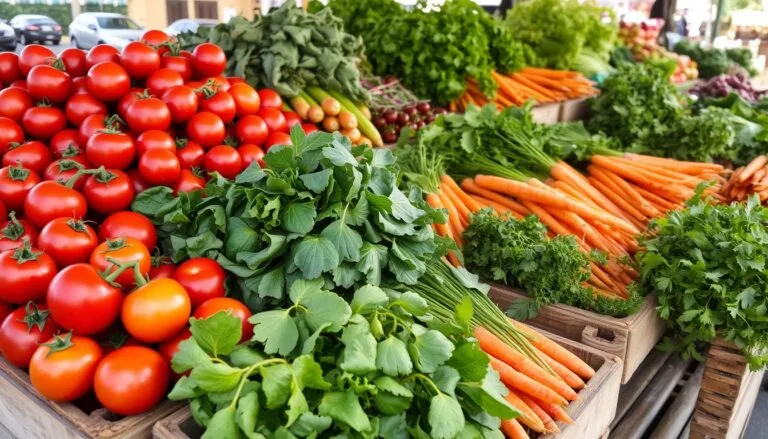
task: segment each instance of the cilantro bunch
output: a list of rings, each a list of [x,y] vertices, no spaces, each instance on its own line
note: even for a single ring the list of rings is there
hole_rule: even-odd
[[[672,331],[672,335],[666,339],[665,346],[680,351],[684,356],[704,360],[697,348],[697,342],[709,342],[715,337],[723,337],[741,347],[754,369],[764,366],[768,360],[765,350],[768,346],[768,267],[765,262],[768,255],[768,208],[762,207],[756,197],[750,199],[747,204],[711,205],[696,196],[685,210],[673,212],[652,224],[653,235],[641,241],[642,250],[636,255],[644,287],[657,292],[660,316]]]
[[[506,419],[519,415],[503,398],[508,392],[475,340],[468,338],[471,304],[450,323],[442,324],[440,331],[431,327],[426,302],[418,294],[387,292],[371,284],[358,288],[349,304],[340,296],[323,288],[323,282],[297,280],[290,289],[290,307],[255,314],[250,320],[255,324],[253,343],[237,344],[241,336],[241,322],[223,311],[205,320],[191,319],[192,338],[181,343],[179,353],[174,357],[173,368],[178,373],[192,371],[177,382],[169,397],[176,400],[190,400],[190,410],[195,420],[206,428],[203,438],[264,437],[407,437],[447,439],[457,437],[502,437],[499,418]]]

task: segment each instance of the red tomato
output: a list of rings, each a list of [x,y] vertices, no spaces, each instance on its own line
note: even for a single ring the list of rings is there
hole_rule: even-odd
[[[89,70],[94,66],[100,63],[105,62],[120,63],[120,54],[118,49],[113,46],[105,44],[100,44],[95,46],[88,51],[86,55],[86,65]]]
[[[247,82],[244,78],[238,77],[226,77],[227,81],[229,82],[230,86],[232,86],[236,84],[247,84]]]
[[[214,260],[207,258],[198,257],[189,259],[178,266],[173,276],[186,290],[191,300],[192,307],[195,308],[207,300],[212,298],[225,296],[225,292],[224,283],[226,279],[226,274],[219,264]]]
[[[140,41],[150,46],[158,46],[163,44],[169,41],[170,37],[164,31],[158,30],[148,30],[141,37]]]
[[[137,415],[146,412],[165,399],[170,377],[169,365],[160,354],[149,348],[137,346],[127,346],[119,349],[107,355],[98,366],[94,379],[94,388],[97,398],[101,404],[111,412],[125,416]]]
[[[153,249],[157,242],[157,236],[155,228],[151,221],[145,216],[139,213],[128,211],[114,213],[107,217],[102,223],[99,230],[99,239],[103,241],[110,239],[127,238],[132,238],[137,240],[144,244],[147,249]]]
[[[143,180],[139,173],[138,169],[134,168],[129,169],[125,172],[130,178],[134,188],[135,193],[138,194],[151,187],[147,182]]]
[[[302,120],[298,114],[294,112],[290,111],[284,111],[283,114],[286,121],[286,126],[289,132],[294,125],[299,124],[299,126],[302,122]]]
[[[182,138],[176,138],[176,154],[179,160],[182,169],[187,169],[202,166],[205,156],[205,152],[203,148],[199,143]]]
[[[8,211],[6,206],[5,205],[1,200],[0,203],[0,219],[4,220],[7,219],[8,215]]]
[[[86,76],[88,68],[87,64],[85,51],[75,48],[66,48],[60,52],[59,57],[63,64],[67,73],[73,78]]]
[[[120,99],[117,106],[117,111],[120,116],[124,118],[126,117],[128,109],[135,101],[142,97],[147,95],[146,90],[139,88],[131,88],[129,92]]]
[[[92,136],[98,132],[107,129],[107,125],[111,119],[106,113],[98,113],[87,116],[83,121],[78,128],[78,144],[82,147],[84,147]]]
[[[139,272],[143,277],[148,274],[151,264],[151,257],[147,248],[142,242],[134,238],[128,237],[121,237],[103,242],[96,247],[91,255],[90,264],[101,272],[105,272],[113,267],[112,260],[122,263],[136,261],[138,264]],[[125,289],[129,289],[135,285],[135,279],[133,271],[129,269],[121,273],[114,281],[121,285]]]
[[[126,121],[131,130],[140,133],[150,130],[157,130],[166,131],[170,128],[171,120],[171,114],[168,108],[164,102],[157,98],[151,97],[141,97],[135,101],[129,106],[125,116]]]
[[[29,239],[30,242],[36,242],[37,238],[37,231],[33,225],[28,221],[23,219],[20,220],[16,219],[15,212],[11,211],[9,214],[9,220],[0,224],[0,253],[9,250],[15,249],[22,246],[25,239]]]
[[[291,146],[291,139],[289,135],[285,133],[281,132],[273,132],[269,134],[267,139],[263,145],[267,152],[274,146],[279,145],[286,145]]]
[[[205,189],[206,181],[200,176],[190,169],[182,169],[179,177],[173,187],[173,193],[176,195],[181,192],[192,192],[198,190],[202,191]]]
[[[122,171],[114,169],[110,170],[106,170],[100,169],[96,174],[90,175],[84,184],[82,192],[92,210],[102,214],[108,214],[128,209],[135,196],[134,188],[129,176]]]
[[[234,130],[234,134],[239,143],[248,144],[262,145],[269,135],[269,129],[265,121],[260,117],[256,115],[248,115],[243,117],[235,124]]]
[[[43,139],[48,139],[58,132],[66,128],[66,118],[64,113],[58,108],[49,106],[42,104],[38,104],[38,106],[28,109],[24,114],[22,120],[22,125],[27,133],[33,137]]]
[[[87,74],[87,89],[95,98],[108,102],[116,102],[131,90],[131,78],[124,68],[115,62],[108,61],[99,63],[90,68]]]
[[[192,63],[195,70],[199,75],[205,77],[221,75],[225,71],[227,59],[224,51],[216,45],[211,43],[202,43],[195,48],[192,53]]]
[[[163,149],[150,149],[143,154],[139,159],[138,168],[140,174],[145,181],[152,185],[159,186],[170,186],[174,184],[179,177],[181,168],[180,163],[174,152]]]
[[[179,344],[184,341],[192,337],[191,331],[187,326],[172,338],[168,340],[163,343],[158,347],[158,351],[166,360],[168,364],[172,364],[173,357],[179,350]]]
[[[30,170],[39,175],[43,173],[51,161],[51,154],[47,146],[43,143],[39,141],[33,140],[11,148],[5,154],[2,159],[3,166],[11,166],[19,164],[25,168]]]
[[[222,92],[228,92],[231,85],[227,79],[222,76],[213,76],[205,79],[204,83],[217,92],[221,91]]]
[[[84,218],[87,213],[87,204],[85,199],[82,194],[73,189],[68,188],[54,181],[44,181],[34,186],[29,192],[26,197],[24,205],[24,211],[28,220],[37,227],[41,228],[54,219],[62,217],[71,218]]]
[[[27,89],[26,82],[25,80],[21,79],[15,81],[8,86],[11,88],[21,88],[26,90]]]
[[[87,262],[93,250],[98,244],[98,240],[96,234],[92,228],[80,219],[66,218],[58,218],[48,223],[41,231],[37,240],[37,246],[52,257],[58,267],[62,268],[77,263]]]
[[[14,307],[10,304],[0,301],[0,326],[2,323],[9,314],[14,311]],[[2,355],[1,351],[0,355]]]
[[[172,278],[174,272],[176,268],[175,264],[168,258],[163,256],[152,256],[152,264],[148,275],[150,280],[165,278]]]
[[[161,61],[160,56],[155,49],[142,42],[134,41],[126,45],[123,49],[120,55],[120,63],[134,79],[143,79],[156,70],[160,68]]]
[[[87,86],[87,80],[86,76],[81,76],[73,78],[72,83],[73,81],[73,94],[81,93],[86,92],[88,91]]]
[[[253,325],[247,321],[252,314],[247,306],[240,301],[227,297],[217,297],[205,301],[195,309],[193,316],[197,319],[205,319],[219,312],[224,311],[241,320],[242,324],[242,334],[240,342],[249,341],[253,334]]]
[[[258,111],[258,116],[264,120],[271,133],[276,132],[282,132],[287,133],[288,129],[285,117],[280,109],[268,107],[263,107]]]
[[[311,123],[302,123],[301,126],[302,129],[306,136],[307,135],[318,131],[318,129],[316,125]]]
[[[7,88],[0,91],[0,116],[9,118],[17,122],[21,122],[24,113],[30,108],[35,106],[34,100],[28,91],[20,88]]]
[[[84,155],[84,151],[80,148],[77,130],[69,128],[61,131],[52,136],[49,142],[49,148],[54,159],[59,159],[63,157],[72,157],[80,155]]]
[[[27,77],[27,87],[32,96],[38,99],[46,99],[50,102],[55,103],[63,103],[68,99],[72,92],[72,81],[70,75],[61,70],[49,65],[39,65],[32,68]]]
[[[104,166],[105,168],[123,170],[129,167],[134,161],[136,149],[133,140],[126,134],[110,130],[95,133],[88,141],[86,145],[86,155],[88,159],[95,167]]]
[[[177,85],[166,90],[162,96],[162,100],[167,106],[170,111],[173,123],[182,123],[187,121],[197,112],[199,101],[197,95],[193,89],[184,85]]]
[[[247,168],[254,161],[258,163],[259,167],[264,168],[265,165],[263,160],[264,154],[263,150],[257,145],[251,144],[241,144],[237,149],[239,155],[240,155],[242,163],[242,168],[243,170]]]
[[[76,156],[76,157],[60,159],[53,162],[47,167],[44,173],[44,180],[51,180],[59,183],[65,185],[74,177],[81,168],[88,168],[89,166],[86,159],[82,156]],[[72,187],[78,191],[82,190],[88,175],[82,175],[73,183]]]
[[[35,389],[45,397],[51,400],[59,402],[69,402],[84,396],[92,389],[97,368],[103,356],[103,352],[100,346],[90,338],[73,335],[69,333],[63,337],[58,335],[47,343],[40,346],[35,352],[31,360],[29,370],[30,380]]]
[[[205,148],[210,148],[222,143],[226,134],[225,130],[225,126],[221,119],[215,114],[208,112],[199,112],[188,121],[186,131],[189,139],[198,143]]]
[[[193,69],[191,60],[182,56],[174,56],[166,54],[161,60],[161,68],[166,68],[178,72],[185,82],[191,80],[193,75]]]
[[[51,256],[32,247],[30,242],[25,241],[21,247],[0,253],[0,272],[4,275],[0,276],[0,299],[6,302],[20,305],[32,301],[39,301],[44,298],[49,285],[57,272],[56,265]]]
[[[234,118],[236,114],[236,105],[234,99],[228,92],[218,91],[207,97],[205,97],[199,101],[200,109],[202,111],[207,111],[217,115],[226,124],[230,123]]]
[[[183,287],[176,280],[169,278],[164,278],[151,281],[131,292],[124,300],[121,313],[121,319],[126,330],[137,339],[149,343],[158,343],[170,339],[186,326],[190,316],[191,308],[189,296]]]
[[[19,166],[5,167],[0,169],[0,199],[9,210],[23,212],[24,206],[24,202],[29,192],[36,184],[40,182],[40,177],[34,172]]]
[[[49,340],[59,328],[50,316],[46,305],[29,302],[23,307],[19,307],[4,317],[0,326],[0,354],[12,364],[20,368],[27,368],[35,352],[40,344]]]
[[[234,99],[236,106],[236,112],[238,117],[241,117],[252,114],[256,114],[260,108],[260,99],[257,91],[252,87],[246,83],[240,83],[232,84],[228,91],[228,92]]]
[[[257,91],[259,95],[261,104],[261,108],[269,108],[282,109],[283,101],[278,93],[271,89],[264,88]]]
[[[38,65],[41,65],[50,60],[55,59],[56,56],[52,50],[44,46],[37,44],[31,44],[24,47],[20,53],[18,61],[18,66],[22,77],[26,77],[32,68]]]
[[[217,172],[227,179],[232,179],[239,174],[242,168],[242,160],[236,149],[227,145],[218,145],[209,150],[206,154],[204,161],[204,166],[207,171],[212,172]]]
[[[21,79],[22,75],[19,68],[19,56],[13,52],[0,52],[0,82],[3,84],[10,84],[17,80]]]
[[[66,117],[70,124],[76,126],[80,126],[87,116],[94,114],[106,114],[108,110],[106,104],[89,93],[85,92],[72,95],[67,101],[65,105],[65,111]]]
[[[148,130],[139,135],[135,142],[137,151],[137,155],[142,156],[148,149],[163,149],[176,153],[176,144],[174,140],[167,132],[159,130]]]
[[[113,286],[99,274],[98,269],[90,264],[78,263],[65,268],[56,275],[50,283],[46,297],[47,303],[54,319],[59,325],[83,335],[97,334],[107,329],[118,319],[123,298],[120,288]]]
[[[13,143],[23,143],[25,139],[25,135],[24,132],[19,124],[13,120],[6,117],[0,117],[0,155],[4,154],[8,149],[9,145]]]
[[[162,68],[155,71],[148,76],[145,83],[146,86],[150,91],[153,96],[162,97],[165,91],[166,91],[172,87],[177,86],[184,85],[184,80],[178,72],[167,68]]]

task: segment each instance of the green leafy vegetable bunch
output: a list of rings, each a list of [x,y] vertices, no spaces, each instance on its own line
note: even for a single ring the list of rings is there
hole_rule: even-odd
[[[695,115],[683,115],[676,124],[672,126],[669,132],[655,140],[650,140],[637,150],[655,155],[689,161],[711,162],[717,159],[731,159],[737,151],[734,147],[736,138],[736,131],[734,127],[734,116],[730,111],[718,108],[708,108]]]

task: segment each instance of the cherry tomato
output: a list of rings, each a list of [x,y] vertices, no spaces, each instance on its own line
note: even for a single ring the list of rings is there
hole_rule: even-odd
[[[146,284],[139,287],[125,298],[122,308],[121,317],[123,324],[128,332],[137,339],[149,343],[158,343],[169,339],[185,327],[190,316],[191,310],[190,300],[186,291],[177,281],[170,278],[152,280]]]
[[[23,245],[24,240],[28,238],[30,242],[36,242],[38,234],[36,229],[29,221],[22,219],[20,220],[16,219],[15,213],[11,210],[8,221],[0,223],[0,253],[9,250],[15,249]]]
[[[27,219],[33,223],[36,227],[41,228],[54,219],[62,217],[71,218],[84,218],[87,213],[87,204],[85,199],[82,194],[73,189],[69,188],[54,181],[44,181],[34,186],[29,192],[25,200],[24,209]]]
[[[44,173],[44,180],[50,180],[58,182],[62,185],[66,185],[78,172],[82,168],[88,168],[89,166],[86,159],[82,156],[76,156],[76,157],[60,159],[53,162],[47,167]],[[76,191],[81,191],[87,179],[88,175],[80,175],[72,186]]]
[[[287,133],[288,129],[285,117],[280,109],[268,107],[263,107],[258,111],[258,116],[264,120],[271,133],[276,132],[282,132]]]
[[[19,124],[13,120],[6,117],[0,117],[0,155],[4,154],[9,148],[10,144],[17,143],[23,143],[25,139],[25,135],[24,132]]]
[[[94,379],[94,388],[96,396],[100,403],[111,412],[125,416],[137,415],[147,411],[165,399],[170,377],[169,365],[159,353],[147,347],[133,346],[127,346],[119,349],[107,355],[98,366]]]
[[[210,148],[222,143],[226,133],[224,124],[218,116],[209,112],[199,112],[188,121],[186,131],[189,139],[198,143],[205,148]]]
[[[32,140],[12,148],[6,152],[2,159],[3,166],[10,166],[18,164],[38,174],[42,174],[50,163],[52,158],[49,149],[43,142]]]
[[[148,76],[145,83],[146,86],[150,91],[153,96],[162,97],[165,91],[166,91],[172,87],[177,86],[184,85],[184,80],[181,75],[177,71],[166,68],[162,68],[155,71]]]
[[[10,84],[17,80],[21,79],[22,75],[19,66],[19,56],[13,52],[9,52],[0,52],[0,82],[4,84]]]
[[[40,394],[53,401],[60,402],[69,402],[84,396],[92,389],[97,368],[103,357],[103,352],[99,344],[87,337],[74,336],[71,332],[63,336],[58,335],[35,351],[30,363],[29,371],[31,383]]]
[[[179,177],[173,187],[173,192],[175,196],[182,192],[192,192],[198,190],[204,191],[206,183],[207,181],[190,169],[182,169],[180,173]]]
[[[146,181],[144,181],[139,173],[138,169],[134,168],[129,169],[125,172],[130,178],[134,188],[135,193],[138,194],[151,187]]]
[[[205,79],[204,83],[209,87],[216,92],[226,92],[230,89],[230,84],[227,79],[221,76],[213,76]]]
[[[134,79],[143,79],[156,70],[160,68],[161,61],[160,56],[152,47],[142,42],[135,41],[126,45],[123,49],[120,56],[120,63]]]
[[[263,89],[259,89],[258,92],[260,98],[261,108],[268,108],[281,109],[283,104],[282,99],[278,93],[270,89],[265,88]]]
[[[221,75],[226,67],[226,56],[223,50],[215,44],[209,43],[202,43],[195,48],[192,53],[192,63],[195,70],[199,74],[204,77]]]
[[[110,239],[128,238],[132,238],[137,240],[144,244],[147,249],[153,249],[157,242],[157,236],[155,228],[151,221],[145,216],[139,213],[128,211],[114,213],[107,217],[102,223],[99,230],[99,239],[103,241]]]
[[[164,357],[168,364],[172,364],[173,357],[179,350],[179,344],[184,341],[192,337],[189,327],[186,327],[180,331],[180,332],[170,339],[162,343],[158,348],[158,352]]]
[[[26,110],[35,106],[35,103],[29,91],[19,88],[7,88],[0,91],[0,116],[8,118],[20,123]],[[1,55],[5,53],[0,53]]]
[[[120,116],[124,118],[126,117],[129,108],[135,101],[144,96],[148,96],[147,89],[135,88],[131,88],[129,92],[122,97],[119,101],[117,107],[117,111]]]
[[[86,76],[81,76],[73,78],[72,83],[73,81],[73,94],[81,93],[86,92],[88,91],[87,86],[87,80]]]
[[[20,368],[28,368],[35,352],[40,344],[49,340],[59,328],[50,316],[46,305],[29,302],[24,306],[16,309],[5,317],[0,325],[0,354],[12,364]]]
[[[106,104],[89,93],[86,92],[72,95],[67,101],[65,105],[65,115],[70,124],[76,126],[80,126],[87,116],[94,114],[106,114],[108,110]]]
[[[236,113],[238,117],[241,117],[257,113],[259,110],[261,105],[258,93],[253,87],[244,82],[232,84],[227,92],[231,95],[235,102],[236,106]]]
[[[108,61],[99,63],[90,68],[87,74],[87,89],[95,98],[108,102],[116,102],[131,90],[131,80],[129,75],[124,68],[115,62]]]
[[[176,153],[176,144],[174,140],[167,132],[159,130],[148,130],[139,135],[135,142],[137,151],[137,155],[142,156],[148,149],[163,149]]]
[[[307,135],[318,131],[318,129],[316,125],[311,123],[302,123],[301,126],[302,129],[306,136]]]
[[[122,171],[114,169],[110,170],[106,170],[100,168],[96,174],[90,175],[84,184],[82,192],[92,210],[102,214],[109,214],[128,209],[135,196],[134,188],[129,176]]]
[[[212,298],[225,296],[225,292],[224,283],[226,279],[226,274],[219,264],[214,260],[207,258],[198,257],[189,259],[178,266],[173,276],[186,290],[191,300],[192,307],[195,308],[207,300]]]
[[[86,55],[86,67],[89,69],[98,64],[104,62],[110,62],[119,64],[120,60],[120,52],[116,47],[105,44],[100,44],[95,46],[88,51]]]
[[[291,139],[289,135],[285,133],[281,132],[271,132],[267,138],[263,146],[267,152],[274,146],[279,145],[291,145]]]
[[[176,268],[175,264],[168,258],[163,256],[152,256],[152,263],[149,274],[149,279],[153,280],[155,279],[168,278],[172,278],[174,272]]]
[[[38,247],[51,256],[60,269],[76,263],[88,262],[93,249],[99,244],[96,234],[92,228],[80,219],[68,218],[57,218],[46,225],[40,232],[37,242]]]
[[[182,123],[187,121],[197,112],[199,101],[197,95],[193,89],[184,85],[177,85],[166,90],[162,96],[162,100],[167,106],[170,111],[173,123]]]
[[[191,60],[182,56],[175,56],[166,54],[161,60],[161,68],[166,68],[178,72],[182,77],[185,82],[191,80],[193,75],[193,69]]]
[[[204,161],[204,166],[207,171],[212,172],[217,172],[226,178],[231,179],[235,178],[239,174],[242,169],[242,160],[236,149],[227,145],[218,145],[209,150],[206,154]]]
[[[80,148],[77,130],[69,128],[61,131],[52,136],[49,142],[49,148],[54,159],[66,158],[80,155],[84,155],[84,151]]]
[[[152,149],[147,151],[140,157],[138,166],[139,172],[143,179],[151,185],[160,186],[158,185],[170,186],[174,184],[179,177],[181,168],[179,161],[174,152],[162,149]]]
[[[141,37],[140,41],[150,46],[158,46],[168,42],[170,38],[168,34],[160,30],[148,30]]]
[[[284,111],[283,114],[286,122],[286,126],[289,132],[294,125],[299,124],[299,126],[302,122],[302,119],[300,117],[297,113],[290,111]]]
[[[4,275],[0,276],[0,300],[15,304],[24,304],[30,301],[39,301],[44,298],[49,285],[57,272],[56,265],[52,257],[46,253],[33,248],[28,240],[20,247],[0,253],[0,272]]]
[[[22,212],[24,208],[24,202],[29,192],[36,184],[40,182],[40,177],[34,172],[19,166],[5,167],[0,170],[0,199],[9,210]]]
[[[127,124],[133,131],[141,133],[150,130],[157,130],[166,131],[170,128],[171,120],[171,115],[170,111],[164,102],[157,98],[151,97],[141,97],[135,101],[129,106],[125,116]]]
[[[235,125],[234,130],[234,134],[236,138],[240,143],[249,144],[262,145],[269,135],[269,129],[264,119],[256,115],[248,115],[241,118]]]
[[[236,149],[241,158],[242,166],[243,171],[254,161],[258,163],[259,167],[264,168],[265,165],[263,160],[264,154],[263,150],[258,146],[254,144],[242,144]]]
[[[143,277],[148,274],[151,264],[151,256],[146,246],[140,241],[134,238],[128,237],[122,237],[120,238],[110,239],[98,245],[91,254],[90,264],[102,272],[109,270],[113,267],[113,263],[108,260],[109,259],[122,263],[136,261],[138,264],[139,272]],[[120,274],[114,281],[121,285],[125,289],[129,289],[135,285],[135,279],[133,271],[129,269]]]
[[[50,49],[44,46],[37,44],[31,44],[24,47],[20,53],[18,63],[19,70],[22,76],[26,77],[34,66],[45,64],[48,61],[56,58],[54,52]]]
[[[195,309],[193,316],[197,319],[205,319],[219,312],[224,311],[241,320],[242,326],[242,334],[240,342],[250,340],[253,334],[253,325],[247,321],[252,314],[246,305],[239,301],[228,297],[217,297],[205,301]]]
[[[50,102],[55,103],[63,103],[68,99],[72,92],[72,80],[69,74],[61,70],[49,65],[39,65],[32,68],[27,77],[27,87],[32,96],[38,99],[46,99]]]
[[[64,65],[65,71],[73,78],[86,76],[88,68],[87,64],[85,51],[75,48],[66,48],[59,53],[59,58]]]
[[[123,298],[122,291],[104,279],[93,265],[82,263],[67,266],[53,278],[47,291],[46,300],[54,320],[61,326],[82,335],[91,335],[100,333],[107,329],[118,319]]]
[[[187,169],[202,166],[205,156],[205,152],[203,148],[199,143],[182,138],[176,138],[176,154],[179,160],[182,169]]]
[[[48,139],[58,132],[66,128],[66,118],[64,113],[58,108],[49,106],[42,104],[38,104],[38,106],[28,109],[24,114],[22,120],[22,125],[27,133],[33,137],[41,139]]]
[[[129,167],[134,161],[136,149],[133,140],[126,134],[110,130],[95,133],[88,141],[86,145],[86,155],[90,163],[96,167],[103,166],[109,169],[114,169],[123,170]]]
[[[236,105],[234,99],[228,92],[218,91],[207,97],[204,97],[199,103],[201,111],[207,111],[217,115],[226,124],[230,123],[234,118],[236,114]]]

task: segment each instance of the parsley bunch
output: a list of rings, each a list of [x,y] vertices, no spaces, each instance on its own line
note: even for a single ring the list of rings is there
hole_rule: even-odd
[[[685,210],[673,212],[652,224],[653,236],[641,241],[642,251],[636,255],[644,287],[657,292],[660,317],[665,320],[673,333],[665,342],[666,347],[678,350],[686,357],[703,359],[696,346],[696,342],[708,342],[718,335],[740,346],[754,368],[762,367],[768,360],[765,350],[768,346],[768,248],[768,208],[762,207],[756,197],[749,200],[747,204],[711,205],[696,196]]]

